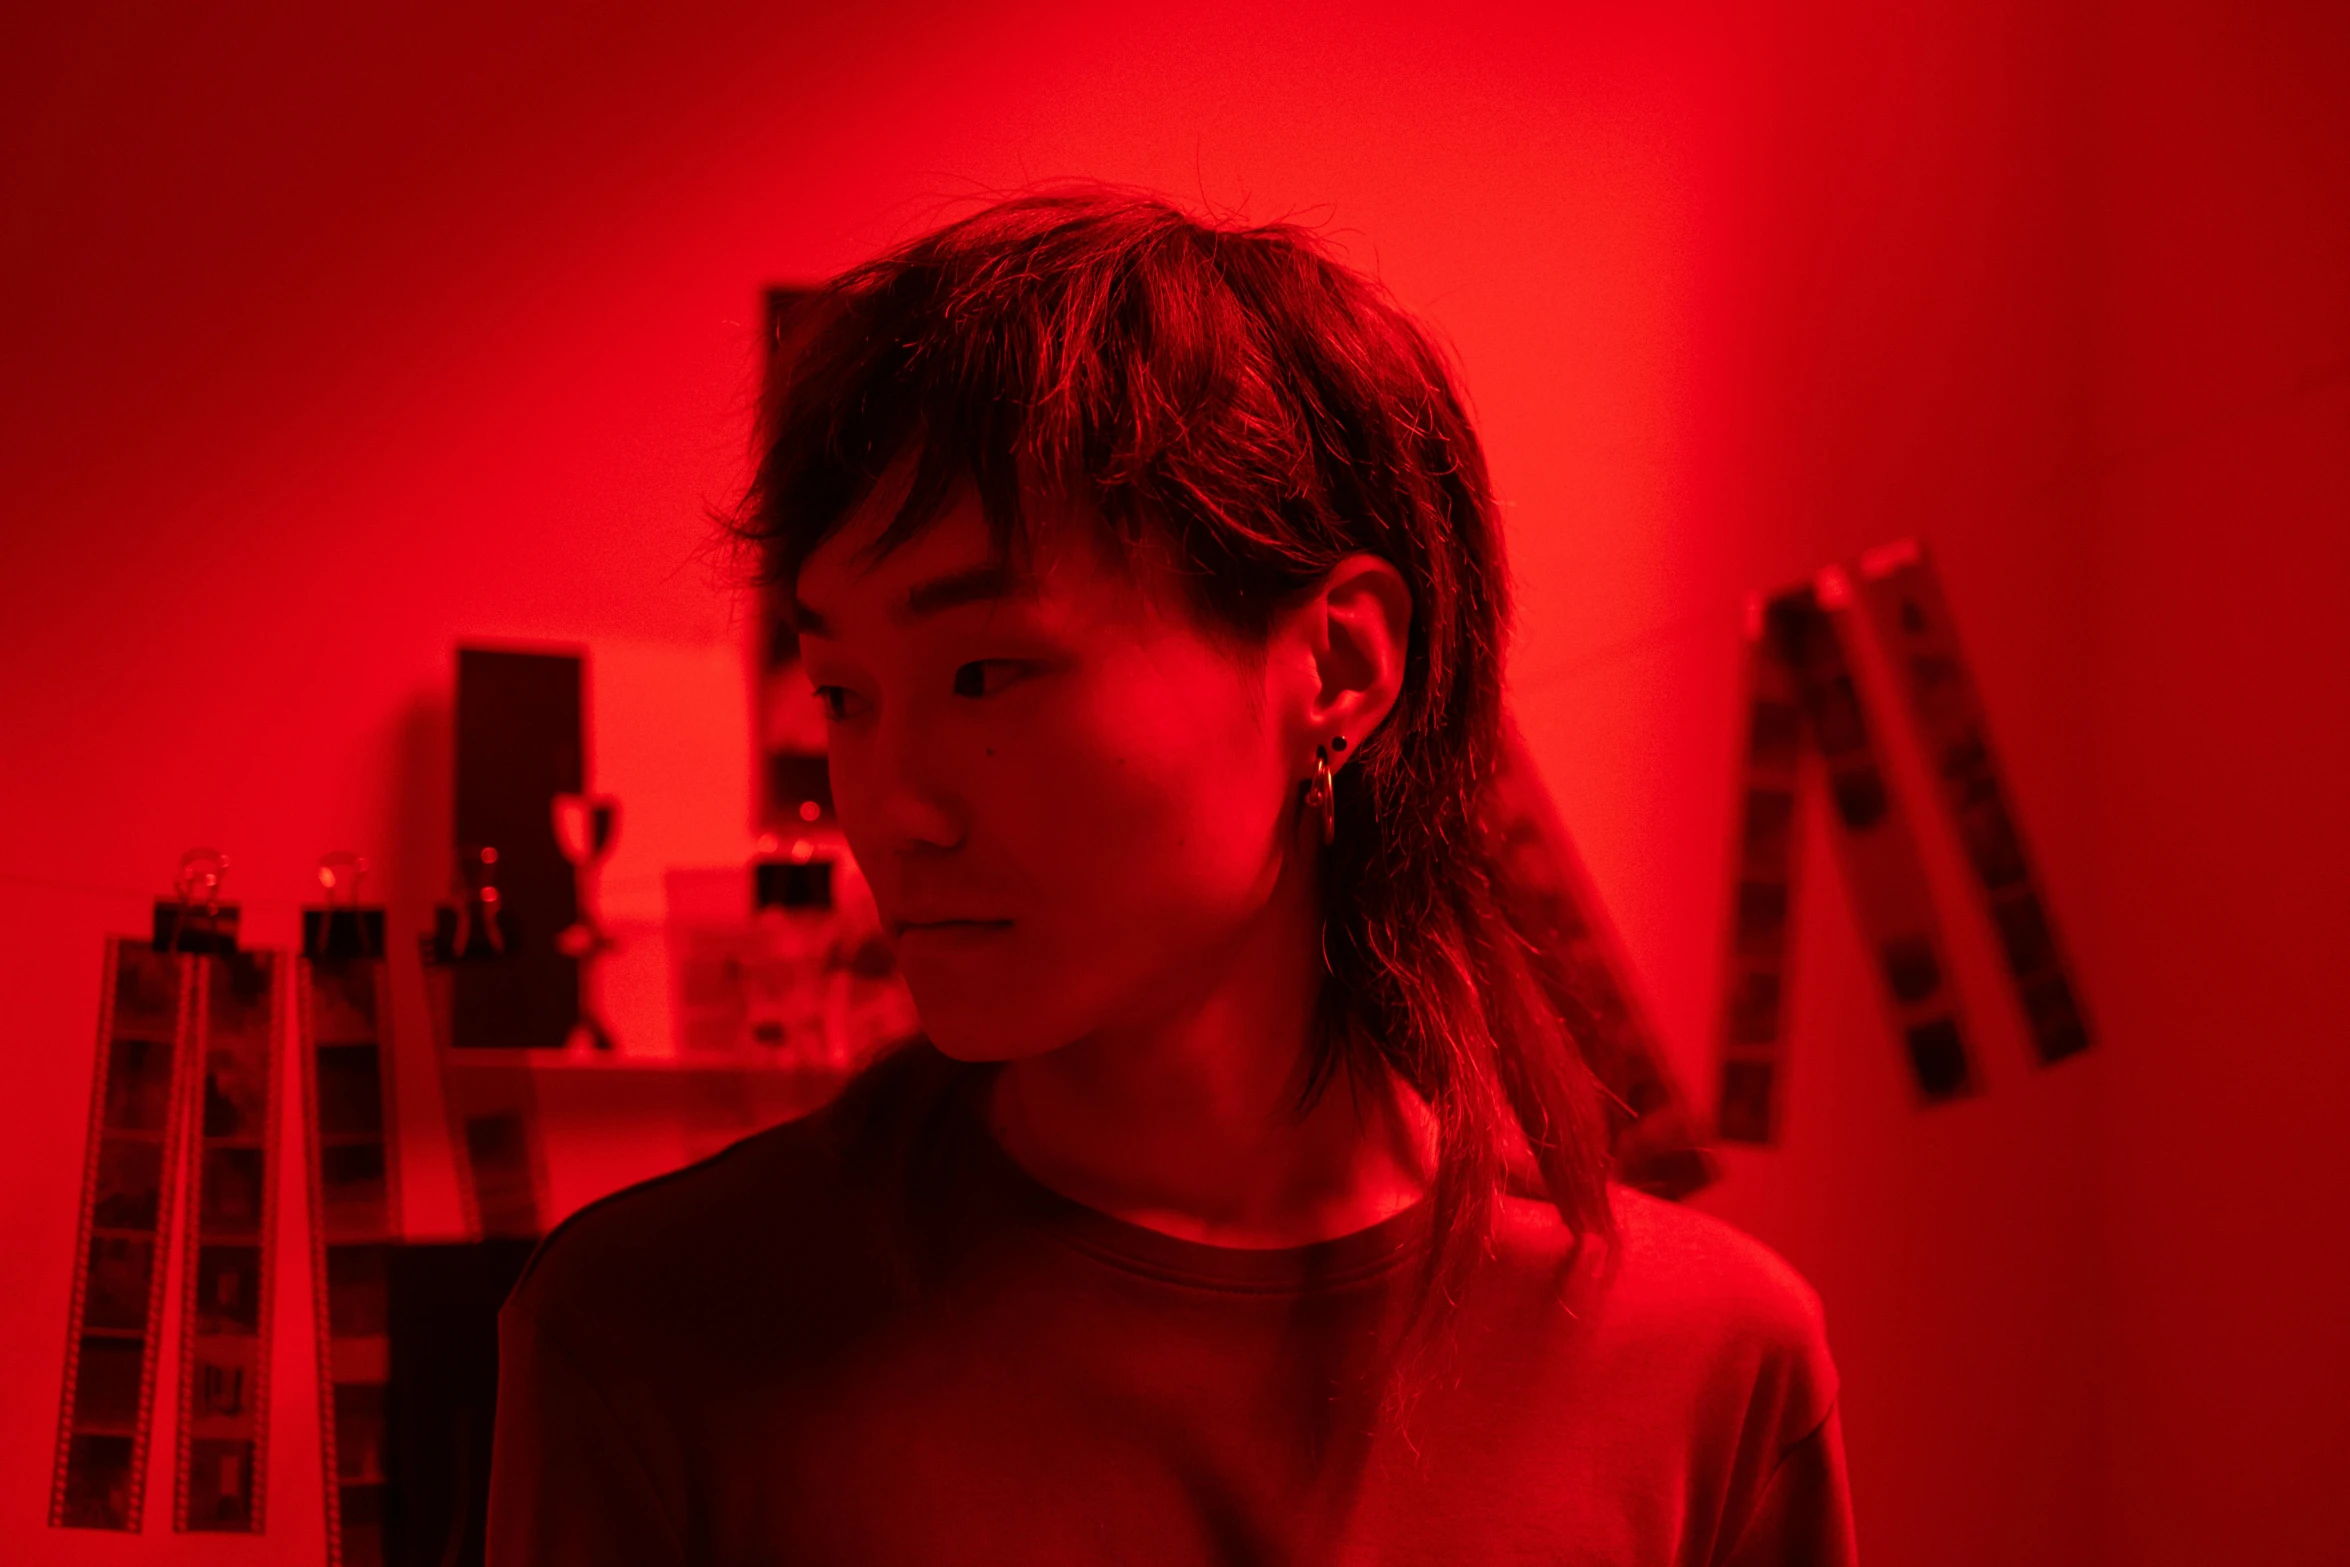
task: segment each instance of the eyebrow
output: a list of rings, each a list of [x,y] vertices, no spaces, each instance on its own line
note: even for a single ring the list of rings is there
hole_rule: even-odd
[[[901,624],[969,604],[1037,596],[1036,582],[999,565],[986,564],[958,571],[915,586],[909,591],[903,604],[892,609],[890,618]],[[836,634],[829,620],[795,595],[791,607],[795,629],[801,634],[830,637]]]

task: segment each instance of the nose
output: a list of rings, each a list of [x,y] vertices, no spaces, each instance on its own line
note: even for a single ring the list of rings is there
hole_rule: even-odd
[[[861,864],[877,865],[879,857],[958,847],[968,825],[966,805],[952,781],[957,770],[944,752],[934,725],[924,723],[919,715],[882,718],[865,747],[835,745],[832,760],[836,812]]]

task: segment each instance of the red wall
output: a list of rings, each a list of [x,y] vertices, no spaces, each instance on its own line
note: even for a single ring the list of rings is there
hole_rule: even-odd
[[[2343,1030],[2329,984],[2344,923],[2350,360],[2350,23],[2321,5],[1967,3],[1545,8],[1544,17],[1191,3],[1133,18],[1117,7],[861,8],[854,23],[749,4],[627,13],[519,3],[333,21],[304,6],[53,12],[1,52],[0,570],[0,987],[14,1035],[0,1111],[0,1556],[96,1562],[120,1543],[42,1529],[101,931],[130,927],[191,843],[228,847],[255,936],[284,942],[320,852],[367,852],[405,919],[440,889],[449,644],[461,635],[706,646],[738,635],[702,514],[736,477],[761,282],[821,274],[925,223],[949,201],[1071,172],[1324,224],[1457,345],[1508,502],[1523,599],[1516,701],[1686,1078],[1702,1080],[1721,929],[1738,595],[1905,532],[1934,541],[1956,597],[2017,793],[2105,1036],[2094,1057],[2033,1073],[1974,925],[1954,919],[1991,1092],[1932,1115],[1911,1110],[1834,874],[1815,862],[1800,932],[1799,1043],[1786,1149],[1733,1155],[1707,1204],[1780,1246],[1822,1289],[1842,1367],[1863,1549],[1898,1563],[2287,1560],[2323,1555],[2344,1423]],[[306,1354],[284,1335],[267,1543],[170,1541],[182,1556],[296,1561],[317,1554]]]

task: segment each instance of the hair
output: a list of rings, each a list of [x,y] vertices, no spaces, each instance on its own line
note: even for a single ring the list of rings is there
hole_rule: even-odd
[[[1605,1134],[1591,1072],[1538,978],[1533,943],[1507,897],[1482,808],[1503,754],[1502,677],[1512,603],[1506,555],[1480,444],[1444,355],[1421,325],[1301,227],[1208,222],[1158,198],[1089,186],[1017,196],[936,230],[826,283],[783,318],[755,450],[755,475],[732,525],[758,552],[764,581],[789,588],[804,561],[888,481],[898,509],[867,552],[882,557],[934,524],[965,486],[977,494],[999,560],[1027,536],[1023,498],[1051,492],[1089,503],[1114,560],[1171,559],[1195,623],[1247,657],[1261,658],[1278,615],[1350,552],[1380,555],[1405,577],[1414,605],[1401,693],[1380,727],[1353,741],[1354,777],[1337,790],[1335,840],[1323,857],[1325,977],[1300,1109],[1343,1074],[1359,1087],[1393,1071],[1432,1107],[1439,1127],[1424,1291],[1448,1301],[1490,1238],[1496,1200],[1531,1156],[1538,1186],[1576,1237],[1613,1237]]]

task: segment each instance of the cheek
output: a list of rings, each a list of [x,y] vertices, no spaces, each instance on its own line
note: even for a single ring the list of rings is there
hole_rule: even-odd
[[[969,836],[935,868],[948,883],[986,892],[1018,925],[1003,943],[978,950],[925,954],[905,969],[926,1027],[942,1049],[976,1059],[1013,1057],[1055,1048],[1096,1028],[1133,1021],[1189,986],[1198,973],[1223,962],[1275,890],[1292,782],[1236,697],[1213,709],[1183,709],[1172,696],[1133,679],[1105,683],[1051,724],[1002,732],[947,759],[929,758],[942,818],[960,817]],[[863,854],[859,792],[872,786],[854,746],[834,750],[835,795],[853,851]]]
[[[1262,904],[1279,869],[1276,851],[1283,782],[1259,740],[1235,727],[1194,722],[1178,728],[1122,724],[1070,746],[1055,762],[1021,779],[1014,805],[1020,824],[1016,854],[1036,877],[1048,926],[1068,948],[1072,965],[1122,970],[1175,948],[1197,945]]]

